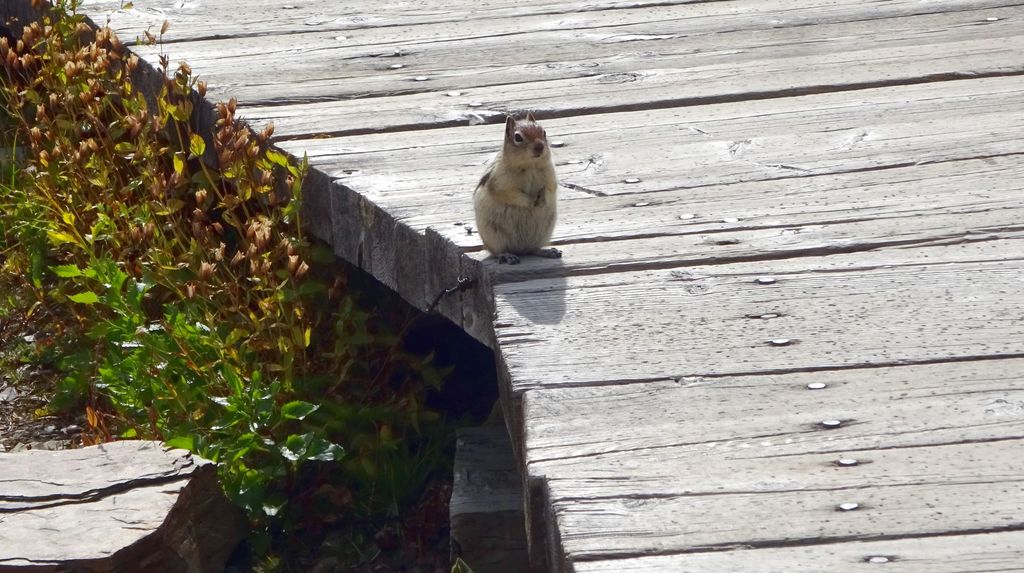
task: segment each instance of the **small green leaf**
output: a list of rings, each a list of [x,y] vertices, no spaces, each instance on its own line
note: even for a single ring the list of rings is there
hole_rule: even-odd
[[[311,433],[299,435],[289,435],[284,445],[278,448],[285,459],[292,462],[296,462],[305,460],[330,461],[340,460],[344,454],[343,448]]]
[[[184,161],[182,158],[180,153],[175,153],[173,157],[173,163],[175,172],[179,174],[184,174]]]
[[[69,265],[52,266],[51,269],[58,277],[67,278],[82,276],[81,270],[76,265],[73,264]]]
[[[287,419],[301,420],[318,409],[320,406],[307,402],[296,400],[285,404],[281,411],[284,418]]]
[[[242,381],[233,367],[225,363],[222,367],[222,375],[235,396],[242,396],[244,393],[244,386]]]
[[[43,272],[45,269],[45,262],[43,253],[38,249],[31,249],[29,254],[30,260],[29,276],[30,276],[32,284],[38,288],[41,288],[42,284]]]
[[[67,243],[77,243],[77,240],[71,235],[67,233],[58,231],[54,231],[50,230],[52,231],[47,231],[47,235],[51,242],[55,245],[59,245]]]
[[[119,140],[126,132],[125,127],[119,122],[115,121],[108,126],[108,136],[110,140]],[[126,142],[115,144],[114,150],[119,154],[130,153],[132,148],[130,144],[129,144],[127,152],[123,152],[117,147],[122,145]]]
[[[285,444],[279,447],[280,452],[285,459],[292,462],[296,462],[302,459],[305,452],[306,444],[301,436],[292,434],[288,437]]]
[[[131,154],[135,151],[135,147],[133,143],[129,142],[120,142],[115,145],[114,149],[117,154],[124,156]]]
[[[69,296],[69,299],[76,303],[87,304],[94,304],[99,302],[99,298],[95,293],[91,292],[83,292]]]
[[[309,453],[309,459],[323,462],[336,461],[342,459],[344,455],[344,449],[338,445],[327,441],[321,438],[317,438],[315,442],[311,445]]]
[[[235,442],[236,447],[240,448],[231,456],[232,461],[237,461],[259,447],[257,434],[247,433],[238,437]]]
[[[175,448],[179,449],[192,450],[194,446],[194,441],[192,436],[178,436],[165,441],[165,445],[170,448]]]
[[[266,156],[269,161],[282,167],[287,167],[289,163],[288,159],[285,155],[281,153],[276,151],[271,150],[266,152]]]
[[[473,573],[473,571],[461,558],[457,558],[451,570],[451,573]]]
[[[206,147],[205,142],[199,134],[193,133],[190,137],[190,152],[193,157],[201,157],[205,152]]]

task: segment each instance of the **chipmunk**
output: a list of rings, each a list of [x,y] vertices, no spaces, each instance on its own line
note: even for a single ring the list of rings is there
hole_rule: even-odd
[[[519,255],[532,255],[550,258],[560,258],[563,254],[556,248],[542,248],[550,242],[556,219],[556,197],[557,179],[544,129],[537,123],[531,112],[524,119],[516,120],[510,116],[506,119],[504,142],[501,152],[482,177],[474,192],[474,206],[477,229],[485,247],[504,264],[516,264],[520,262]]]

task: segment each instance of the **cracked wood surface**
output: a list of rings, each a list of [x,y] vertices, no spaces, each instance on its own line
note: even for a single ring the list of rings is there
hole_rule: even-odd
[[[556,571],[858,571],[879,566],[870,557],[885,557],[894,571],[1013,570],[1021,561],[1024,497],[1020,463],[1024,345],[1024,76],[1024,2],[1011,0],[886,1],[834,0],[760,0],[627,2],[495,1],[465,6],[437,0],[340,3],[331,0],[222,2],[139,0],[126,12],[117,0],[84,0],[93,21],[110,21],[124,39],[171,21],[164,46],[135,48],[152,61],[162,49],[174,61],[185,59],[210,85],[211,98],[239,97],[240,112],[257,126],[273,120],[279,145],[313,165],[305,217],[312,232],[421,308],[468,276],[477,287],[441,298],[437,310],[496,350],[507,419],[526,479],[532,553],[538,569]],[[562,187],[555,241],[566,257],[505,267],[492,263],[473,230],[469,193],[500,142],[504,112],[533,109],[550,134]],[[840,456],[860,458],[857,466],[835,466]],[[835,511],[843,502],[861,503],[857,511]],[[836,430],[819,427],[826,418],[841,422]]]

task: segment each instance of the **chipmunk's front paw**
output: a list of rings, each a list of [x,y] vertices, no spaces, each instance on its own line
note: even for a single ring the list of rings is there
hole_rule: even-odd
[[[533,254],[537,256],[548,258],[562,258],[562,253],[559,249],[555,248],[545,248],[536,250]]]
[[[519,264],[520,259],[517,255],[509,253],[506,253],[498,255],[498,259],[499,263],[512,265]]]

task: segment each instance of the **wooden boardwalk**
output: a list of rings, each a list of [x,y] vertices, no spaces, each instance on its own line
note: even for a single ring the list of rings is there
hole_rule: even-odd
[[[137,49],[152,62],[160,51],[187,63],[210,84],[210,99],[238,98],[242,115],[258,126],[273,120],[281,148],[310,158],[314,170],[307,219],[313,232],[421,308],[463,276],[477,280],[474,288],[443,298],[439,310],[497,351],[504,406],[528,486],[529,533],[538,570],[583,572],[1024,571],[1024,0],[771,0],[590,2],[547,0],[337,2],[333,0],[135,0],[133,9],[117,11],[121,0],[85,0],[84,9],[100,24],[108,19],[125,40],[171,21],[162,46]],[[488,260],[472,227],[470,192],[500,142],[504,113],[534,110],[552,138],[562,187],[556,241],[566,258],[505,267]]]

